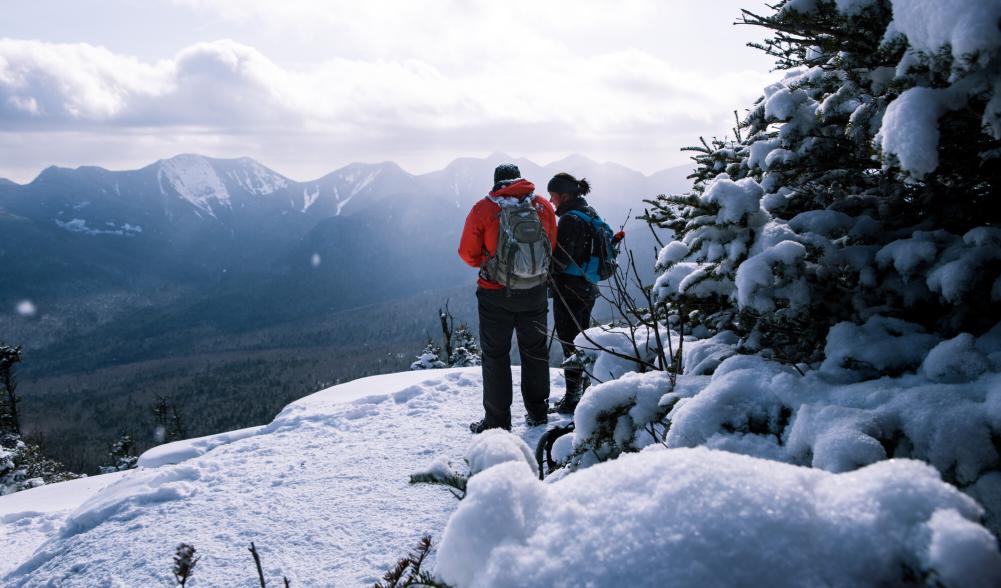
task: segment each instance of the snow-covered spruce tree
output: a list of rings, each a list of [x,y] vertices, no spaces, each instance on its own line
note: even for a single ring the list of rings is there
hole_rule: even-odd
[[[45,457],[36,444],[26,442],[16,435],[7,435],[0,436],[0,496],[52,483],[75,479],[81,476],[70,472],[58,461]]]
[[[829,327],[841,321],[863,323],[875,313],[899,318],[946,337],[962,332],[983,333],[998,321],[997,303],[1001,300],[1001,206],[997,203],[1001,168],[1001,93],[998,89],[999,51],[996,8],[959,0],[932,7],[890,0],[827,1],[786,0],[768,17],[745,12],[743,22],[772,30],[773,37],[757,47],[776,57],[778,69],[789,70],[783,80],[767,88],[739,125],[736,139],[715,141],[698,148],[692,193],[682,196],[662,196],[651,202],[650,221],[674,230],[676,237],[659,255],[657,294],[687,312],[695,309],[710,331],[724,329],[738,334],[745,351],[763,351],[785,362],[819,362]],[[961,28],[972,21],[986,23],[972,31]]]
[[[683,196],[662,196],[651,202],[650,221],[673,230],[677,238],[660,251],[655,294],[670,305],[674,329],[682,319],[696,339],[684,342],[683,375],[675,382],[635,373],[593,388],[577,409],[571,469],[660,442],[674,448],[702,445],[844,472],[890,457],[909,457],[932,463],[944,477],[988,506],[988,525],[1001,537],[1001,489],[996,374],[1001,368],[1001,208],[998,204],[998,158],[1001,153],[1001,4],[961,0],[933,3],[868,0],[809,1],[782,1],[771,16],[745,15],[746,22],[773,30],[774,37],[761,45],[789,73],[766,91],[738,125],[734,137],[696,146],[693,191]],[[758,356],[725,359],[737,351]]]
[[[423,351],[419,354],[414,362],[410,366],[410,370],[420,370],[444,368],[448,366],[440,359],[441,349],[429,336],[426,345]]]
[[[22,358],[21,348],[0,345],[0,414],[0,496],[54,482],[78,478],[76,474],[68,472],[62,464],[44,456],[41,450],[36,444],[27,442],[22,438],[17,409],[18,397],[16,393],[17,383],[15,368]]]
[[[136,445],[134,439],[131,434],[127,432],[123,432],[119,436],[112,444],[109,453],[110,465],[99,467],[101,473],[111,473],[131,469],[137,466],[138,458],[135,454]]]
[[[452,335],[452,353],[449,359],[449,367],[469,367],[481,365],[481,352],[475,338],[465,324],[461,324]]]
[[[5,345],[0,345],[0,435],[15,435],[20,436],[21,432],[17,408],[19,399],[16,394],[17,382],[15,371],[17,364],[22,361],[21,346],[12,347]]]

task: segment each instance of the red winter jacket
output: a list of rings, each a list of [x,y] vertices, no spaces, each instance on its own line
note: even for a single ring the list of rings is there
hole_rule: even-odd
[[[555,250],[557,227],[555,214],[551,205],[542,197],[533,195],[535,186],[529,181],[522,179],[493,192],[475,204],[467,217],[461,237],[458,252],[463,261],[473,267],[482,268],[490,257],[495,255],[499,228],[499,219],[500,205],[489,198],[496,198],[512,197],[520,200],[531,197],[538,212],[543,226]],[[478,282],[479,286],[486,289],[503,289],[502,284],[485,279],[481,273]]]

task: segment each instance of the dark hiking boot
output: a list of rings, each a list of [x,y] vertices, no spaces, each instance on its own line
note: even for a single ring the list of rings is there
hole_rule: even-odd
[[[568,414],[572,415],[579,401],[580,400],[571,394],[566,394],[550,409],[550,413]]]
[[[531,428],[548,424],[548,415],[544,414],[539,417],[534,417],[526,413],[525,418],[525,423],[527,427]]]
[[[505,428],[506,430],[510,430],[509,428],[498,426],[500,425],[487,424],[486,418],[470,423],[469,428],[472,433],[477,434],[489,429],[498,428]]]

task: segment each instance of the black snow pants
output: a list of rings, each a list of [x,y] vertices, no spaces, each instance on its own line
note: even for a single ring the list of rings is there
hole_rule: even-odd
[[[487,427],[511,428],[511,407],[513,396],[510,354],[512,342],[512,334],[516,332],[521,362],[521,391],[526,411],[532,418],[541,418],[547,415],[550,384],[547,347],[547,323],[548,307],[545,285],[525,290],[492,290],[481,288],[477,290],[480,340],[482,355],[483,400]]]
[[[573,342],[581,330],[581,326],[585,329],[589,327],[591,314],[596,298],[594,286],[582,279],[556,276],[553,281],[554,326],[563,350],[564,358],[568,358],[577,352]],[[568,367],[563,370],[567,393],[579,398],[582,392],[583,370],[578,367]]]

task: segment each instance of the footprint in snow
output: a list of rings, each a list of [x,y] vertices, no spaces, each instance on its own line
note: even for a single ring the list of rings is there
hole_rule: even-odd
[[[344,418],[351,420],[355,420],[374,415],[380,411],[372,404],[366,404],[364,405],[360,405],[348,410],[343,413]]]
[[[398,404],[402,404],[414,399],[425,391],[419,386],[410,386],[393,394],[394,401]]]

